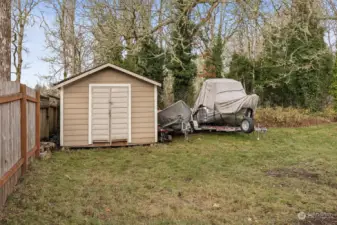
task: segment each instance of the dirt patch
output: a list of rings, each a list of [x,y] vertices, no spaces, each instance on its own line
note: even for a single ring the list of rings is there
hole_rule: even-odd
[[[305,219],[299,221],[299,224],[302,225],[336,225],[337,223],[337,216],[336,214],[326,213],[315,213],[311,214],[307,214],[305,218]]]
[[[279,177],[289,177],[307,179],[317,181],[319,178],[319,174],[317,173],[310,172],[302,168],[275,168],[277,169],[268,170],[267,173],[268,176]]]
[[[269,176],[276,177],[288,177],[293,178],[304,179],[309,180],[316,183],[317,184],[329,186],[329,187],[337,189],[337,183],[336,183],[332,181],[321,179],[320,175],[317,173],[311,172],[306,170],[302,168],[274,168],[276,169],[269,170],[265,173]],[[287,186],[286,183],[284,186]]]

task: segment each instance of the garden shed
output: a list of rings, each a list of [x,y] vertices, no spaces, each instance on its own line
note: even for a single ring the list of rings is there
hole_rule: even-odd
[[[60,89],[60,145],[67,147],[123,146],[128,145],[150,144],[157,142],[157,89],[161,84],[145,77],[126,70],[111,64],[106,64],[66,79],[54,85],[54,88]]]

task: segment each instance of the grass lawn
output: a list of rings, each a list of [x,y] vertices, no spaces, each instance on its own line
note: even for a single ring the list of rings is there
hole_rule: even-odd
[[[297,214],[302,211],[306,213],[337,213],[337,124],[305,128],[289,129],[270,129],[264,138],[257,142],[255,135],[205,133],[192,135],[188,143],[180,137],[176,137],[172,143],[146,147],[141,147],[61,152],[54,153],[50,160],[36,162],[18,186],[17,191],[10,197],[4,210],[0,215],[0,224],[23,224],[27,225],[72,224],[317,224],[307,217],[305,221],[299,222]],[[337,222],[330,218],[329,224]]]

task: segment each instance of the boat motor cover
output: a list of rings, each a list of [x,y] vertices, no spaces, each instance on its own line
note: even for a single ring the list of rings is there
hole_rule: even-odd
[[[216,111],[222,114],[230,114],[239,112],[243,108],[251,108],[254,112],[256,109],[258,104],[259,98],[256,94],[247,95],[241,83],[232,79],[221,78],[217,79],[209,79],[204,82],[194,106],[193,110],[193,114],[198,111],[199,107],[205,107],[212,111]]]

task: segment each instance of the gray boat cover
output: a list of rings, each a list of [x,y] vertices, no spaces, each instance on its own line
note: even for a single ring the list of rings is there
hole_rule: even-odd
[[[190,121],[192,112],[188,105],[184,102],[181,100],[177,102],[166,108],[161,111],[158,112],[158,124],[162,126],[163,127],[169,126],[170,127],[175,126],[175,128],[178,124],[178,128],[180,126],[182,122],[187,123]]]
[[[222,114],[228,114],[235,113],[239,111],[243,108],[250,108],[254,111],[256,110],[259,98],[256,94],[247,95],[241,83],[232,79],[221,78],[217,79],[209,79],[204,82],[194,106],[193,111],[193,115],[199,108],[199,107],[203,106],[211,110],[220,112]]]

